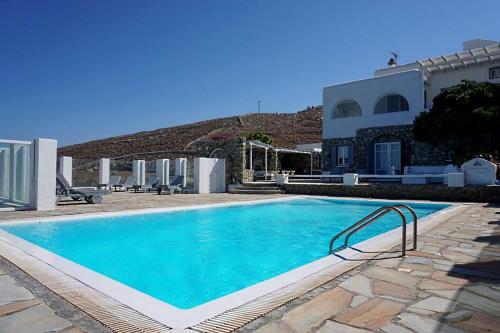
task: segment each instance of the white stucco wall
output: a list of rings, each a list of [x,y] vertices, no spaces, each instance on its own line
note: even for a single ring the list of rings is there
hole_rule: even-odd
[[[357,129],[362,128],[376,127],[394,125],[411,124],[416,116],[424,109],[424,96],[423,92],[424,88],[422,73],[418,69],[405,72],[334,85],[324,88],[323,93],[323,139],[351,137],[355,136]],[[397,112],[382,114],[374,114],[375,105],[379,98],[388,94],[399,94],[405,97],[409,104],[409,111]],[[337,103],[346,99],[350,99],[356,101],[360,106],[362,110],[362,116],[336,119],[332,119],[332,112]]]
[[[432,106],[432,99],[439,94],[443,88],[449,87],[457,84],[464,80],[473,80],[479,82],[488,82],[500,84],[500,79],[489,79],[489,69],[495,67],[500,67],[500,61],[491,64],[478,66],[472,66],[466,69],[430,75],[427,82],[430,85],[426,88],[427,92],[428,107]]]

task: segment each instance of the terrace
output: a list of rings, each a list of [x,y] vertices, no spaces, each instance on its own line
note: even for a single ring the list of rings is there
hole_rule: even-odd
[[[500,206],[489,204],[469,204],[423,231],[419,239],[418,251],[410,251],[407,258],[400,258],[399,245],[382,253],[371,254],[363,259],[347,260],[349,267],[342,271],[331,271],[317,277],[314,283],[288,289],[279,302],[270,303],[264,298],[227,312],[189,328],[185,332],[286,332],[464,332],[493,332],[499,328],[500,299],[499,268],[500,252],[498,228],[500,221]],[[90,288],[75,284],[70,288],[60,288],[66,283],[64,277],[59,275],[41,274],[40,266],[18,253],[2,246],[0,266],[0,326],[6,332],[56,332],[60,333],[97,332],[140,332],[145,329],[138,324],[148,325],[151,332],[176,332],[112,300],[103,301],[103,297]],[[287,197],[284,195],[267,195],[201,194],[162,196],[149,193],[116,192],[106,198],[103,205],[91,205],[70,201],[60,204],[55,211],[22,211],[2,212],[0,220],[25,219],[130,210],[186,206]]]

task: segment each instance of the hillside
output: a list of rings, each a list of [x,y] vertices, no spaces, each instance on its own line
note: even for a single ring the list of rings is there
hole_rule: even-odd
[[[83,159],[97,159],[101,157],[116,157],[144,152],[159,151],[190,151],[190,145],[197,141],[204,140],[232,138],[255,132],[264,132],[273,138],[275,146],[286,147],[294,147],[298,144],[320,142],[321,138],[322,118],[322,106],[315,106],[296,113],[253,113],[244,115],[203,121],[195,123],[119,136],[72,145],[59,148],[58,154]]]

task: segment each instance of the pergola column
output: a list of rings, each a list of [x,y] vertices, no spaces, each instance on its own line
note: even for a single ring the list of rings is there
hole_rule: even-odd
[[[249,154],[250,160],[250,164],[249,164],[251,172],[253,169],[253,145],[254,144],[250,143],[250,150]]]
[[[275,151],[275,170],[278,171],[278,151]]]
[[[268,148],[265,148],[265,154],[264,158],[265,166],[265,180],[267,180],[267,173],[268,169],[267,154]]]

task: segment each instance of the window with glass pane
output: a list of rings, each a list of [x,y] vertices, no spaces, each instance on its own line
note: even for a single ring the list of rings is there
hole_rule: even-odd
[[[340,146],[338,147],[337,148],[337,165],[340,166],[344,166],[348,164],[348,146]]]
[[[357,116],[361,116],[361,108],[358,103],[352,100],[345,100],[337,104],[332,112],[332,117],[333,119],[338,118],[344,118]]]
[[[374,113],[376,114],[389,113],[394,112],[409,111],[409,105],[407,101],[403,96],[395,94],[389,94],[379,99],[375,107]]]

